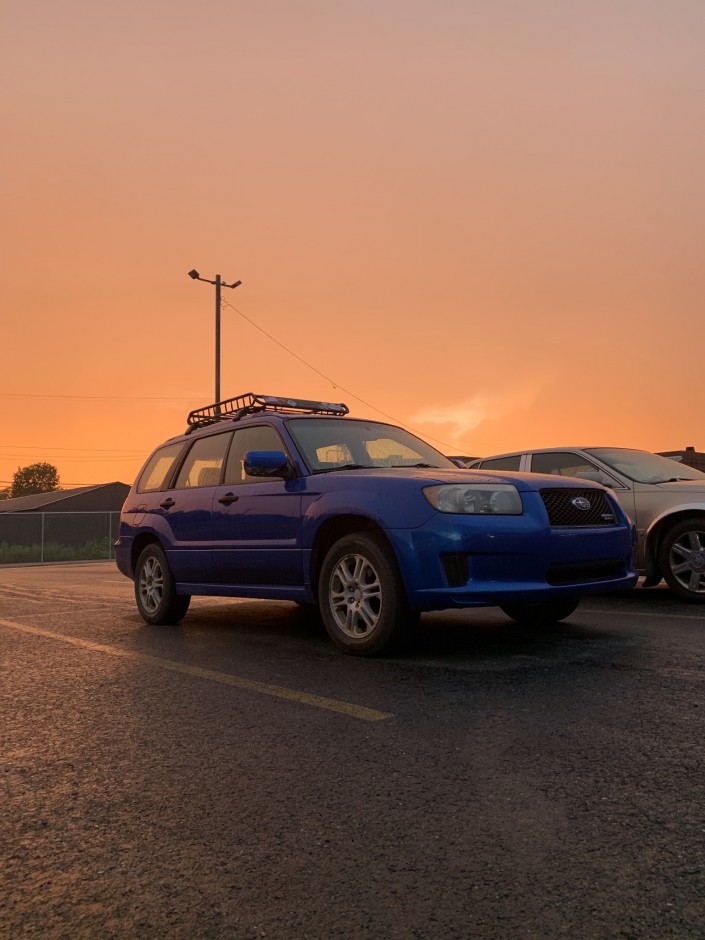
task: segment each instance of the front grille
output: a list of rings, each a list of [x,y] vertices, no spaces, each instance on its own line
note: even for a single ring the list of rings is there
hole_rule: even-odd
[[[617,524],[616,516],[605,492],[598,489],[564,488],[547,488],[540,491],[552,527],[612,526]]]

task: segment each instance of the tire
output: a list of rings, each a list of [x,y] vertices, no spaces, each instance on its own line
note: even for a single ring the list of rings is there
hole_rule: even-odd
[[[141,552],[136,566],[134,582],[136,602],[140,614],[147,623],[155,625],[176,624],[186,615],[191,599],[189,595],[177,595],[174,580],[167,563],[165,555],[161,547],[155,544],[150,544]]]
[[[535,603],[509,605],[499,608],[510,618],[523,625],[534,627],[553,624],[565,619],[573,613],[579,604],[579,598],[563,598]]]
[[[380,538],[368,533],[344,536],[332,546],[324,559],[318,584],[319,606],[325,628],[335,645],[351,655],[373,656],[406,646],[413,638],[419,615],[410,609],[396,562],[390,550]]]
[[[705,518],[693,517],[677,524],[667,531],[661,542],[658,555],[659,568],[669,587],[676,596],[689,603],[705,603]]]

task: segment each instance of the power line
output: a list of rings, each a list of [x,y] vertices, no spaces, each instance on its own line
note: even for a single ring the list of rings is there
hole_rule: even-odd
[[[112,396],[61,395],[37,393],[10,393],[0,392],[0,398],[46,399],[57,400],[85,400],[131,402],[179,402],[181,401],[192,402],[201,396],[148,397]]]
[[[91,458],[90,456],[76,457],[70,457],[59,455],[48,454],[38,449],[35,453],[43,454],[41,458],[36,460],[29,454],[21,455],[6,455],[0,454],[0,460],[10,461],[21,460],[32,460],[35,462],[43,462],[49,460],[53,461],[91,463],[103,463],[132,462],[137,461],[146,456],[149,451],[146,450],[139,455],[131,457],[99,457]]]
[[[397,424],[443,446],[455,449],[458,443],[468,446],[462,441],[452,444],[432,436],[411,425],[403,423],[397,418],[363,399],[318,369],[268,332],[231,303],[221,298],[221,304],[230,308],[253,327],[309,369],[331,384],[333,388],[339,389],[350,397]],[[36,393],[12,393],[0,392],[0,398],[21,398],[59,400],[139,402],[192,402],[199,396],[148,397],[59,395]]]
[[[387,413],[361,398],[316,368],[245,315],[229,301],[221,300],[222,305],[229,307],[269,339],[314,372],[330,383],[335,389],[339,389],[347,395],[364,405],[395,422],[395,423],[446,447],[456,447],[454,445],[431,436],[410,425],[405,424],[395,417]]]
[[[139,454],[143,451],[136,451],[113,448],[83,448],[65,447],[62,445],[43,445],[39,446],[8,444],[2,444],[2,448],[14,448],[20,450],[38,450],[42,449],[48,451],[52,450],[81,451],[93,453],[105,453],[112,454],[116,452],[119,454]]]

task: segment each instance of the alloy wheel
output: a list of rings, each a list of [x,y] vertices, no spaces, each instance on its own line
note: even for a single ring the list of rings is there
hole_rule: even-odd
[[[330,602],[332,613],[339,628],[348,637],[355,639],[368,637],[378,625],[382,610],[382,587],[378,573],[368,558],[359,554],[352,554],[342,557],[333,570],[330,580]]]

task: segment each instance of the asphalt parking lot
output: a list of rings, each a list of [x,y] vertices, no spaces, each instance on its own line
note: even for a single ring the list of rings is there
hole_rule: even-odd
[[[3,765],[0,816],[0,937],[143,938],[648,938],[705,936],[705,670],[705,608],[680,604],[663,588],[586,599],[566,623],[539,631],[518,627],[494,609],[426,615],[417,649],[403,657],[361,661],[334,650],[313,612],[285,603],[197,598],[179,628],[147,627],[137,615],[129,582],[105,562],[79,565],[0,568],[0,651]]]

